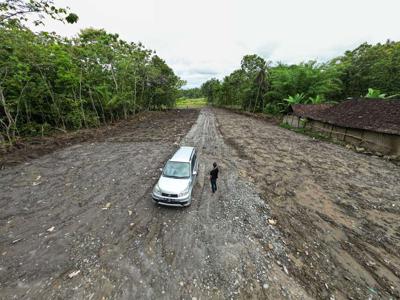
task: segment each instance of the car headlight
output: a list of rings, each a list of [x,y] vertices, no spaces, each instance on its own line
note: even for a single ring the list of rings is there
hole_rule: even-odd
[[[189,192],[189,187],[188,187],[186,188],[185,188],[182,192],[178,194],[178,197],[181,197],[186,196]]]
[[[157,183],[154,188],[153,191],[155,194],[161,194],[161,190],[158,184],[159,183]]]

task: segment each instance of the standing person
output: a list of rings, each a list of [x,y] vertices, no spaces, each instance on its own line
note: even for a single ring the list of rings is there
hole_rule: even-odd
[[[213,163],[213,168],[210,172],[210,178],[212,191],[213,195],[217,190],[217,182],[216,184],[218,177],[218,173],[219,171],[216,162]]]

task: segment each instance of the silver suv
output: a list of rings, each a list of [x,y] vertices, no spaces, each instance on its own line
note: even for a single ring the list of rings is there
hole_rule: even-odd
[[[169,161],[166,164],[162,170],[162,174],[154,188],[152,193],[152,197],[155,202],[163,205],[176,206],[190,206],[192,199],[192,190],[197,177],[198,165],[197,157],[195,148],[191,147],[180,147]]]

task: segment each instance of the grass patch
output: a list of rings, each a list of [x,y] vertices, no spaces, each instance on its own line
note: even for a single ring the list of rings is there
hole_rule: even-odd
[[[185,98],[180,98],[176,100],[176,108],[181,108],[179,109],[188,108],[199,108],[203,107],[207,105],[207,101],[206,98],[197,98],[193,99]]]
[[[321,133],[316,132],[303,128],[299,128],[293,127],[290,125],[286,123],[282,123],[281,122],[280,127],[293,131],[297,133],[303,134],[316,139],[325,141],[329,141],[337,144],[338,142],[331,139],[325,135],[324,135]]]

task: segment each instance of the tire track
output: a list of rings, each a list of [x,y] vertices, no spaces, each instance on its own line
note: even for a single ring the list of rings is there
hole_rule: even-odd
[[[151,201],[150,192],[159,175],[158,168],[176,149],[171,143],[157,142],[130,141],[131,133],[104,143],[86,144],[46,156],[25,167],[17,166],[12,176],[6,170],[7,180],[0,178],[0,183],[4,185],[18,178],[20,172],[46,174],[46,183],[29,196],[25,194],[21,203],[36,202],[41,198],[54,203],[48,210],[35,213],[37,220],[27,220],[26,224],[36,224],[33,229],[24,233],[26,240],[13,246],[1,243],[0,250],[8,252],[1,258],[1,265],[7,267],[0,270],[0,293],[8,297],[39,299],[69,298],[80,299],[102,298],[129,299],[232,298],[236,299],[267,298],[308,299],[306,291],[286,274],[283,267],[289,263],[280,231],[268,224],[270,209],[266,202],[260,198],[255,187],[239,174],[238,153],[232,146],[224,141],[213,109],[205,108],[200,113],[196,122],[180,144],[195,146],[199,151],[200,172],[194,190],[192,207],[180,209],[155,206]],[[213,161],[218,163],[221,170],[217,194],[212,197],[207,174]],[[1,232],[9,235],[9,239],[18,232],[19,223],[14,219],[9,227]],[[45,231],[56,218],[63,226],[50,234]],[[52,178],[51,168],[61,162],[64,170]],[[179,131],[166,123],[162,135]],[[80,274],[70,280],[66,275],[75,270],[81,270]],[[147,138],[146,132],[139,131],[136,138]],[[31,183],[32,178],[22,174],[23,180]],[[163,128],[163,122],[157,122],[155,129]],[[147,130],[143,123],[138,130]],[[28,234],[36,236],[36,240],[29,238]],[[17,187],[13,187],[8,192],[17,191]],[[155,135],[160,134],[156,131],[149,131]],[[15,267],[11,274],[5,273]],[[25,187],[29,191],[35,187]]]

